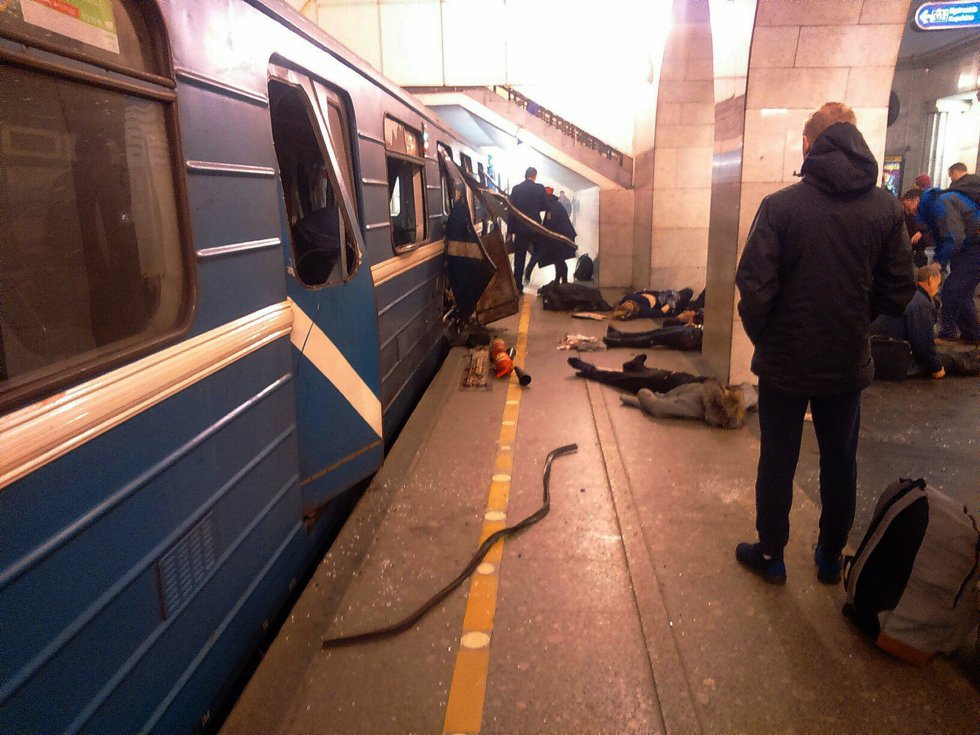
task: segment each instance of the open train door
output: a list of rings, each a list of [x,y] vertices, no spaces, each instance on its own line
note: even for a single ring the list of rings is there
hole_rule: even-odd
[[[293,306],[292,350],[300,476],[304,515],[309,519],[336,494],[375,472],[383,458],[377,318],[373,280],[369,268],[360,266],[364,245],[355,207],[349,109],[338,91],[304,73],[274,64],[269,67],[269,95],[273,138],[279,169],[281,223],[287,295]]]
[[[485,325],[518,312],[518,296],[515,279],[502,234],[499,217],[493,216],[488,228],[479,233],[472,220],[473,200],[479,200],[489,214],[493,212],[484,190],[475,179],[464,172],[440,150],[440,159],[455,187],[463,186],[468,193],[466,208],[454,204],[446,230],[455,236],[448,238],[447,255],[449,266],[450,286],[453,290],[458,304],[474,305],[461,314],[465,320],[473,312],[478,323]],[[479,278],[460,278],[456,273],[481,273]],[[457,221],[463,217],[468,218],[466,222]],[[501,211],[499,206],[495,206],[496,211]]]

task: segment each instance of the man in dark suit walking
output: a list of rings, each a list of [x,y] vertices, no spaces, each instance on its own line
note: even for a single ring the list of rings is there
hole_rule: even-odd
[[[537,172],[534,167],[529,167],[525,173],[525,180],[511,189],[510,198],[511,204],[519,211],[537,223],[541,224],[540,213],[547,207],[545,186],[536,183]],[[534,235],[529,226],[518,217],[512,214],[508,219],[508,230],[514,237],[514,271],[518,294],[523,291],[522,277],[528,250],[534,239]]]

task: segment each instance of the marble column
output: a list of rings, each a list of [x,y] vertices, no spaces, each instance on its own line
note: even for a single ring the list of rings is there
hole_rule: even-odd
[[[910,0],[838,0],[818,3],[799,0],[759,0],[753,34],[747,81],[737,239],[727,247],[735,249],[735,257],[720,251],[712,254],[728,272],[722,276],[731,280],[759,203],[768,194],[799,180],[793,174],[802,166],[801,134],[807,115],[827,101],[841,101],[855,109],[858,125],[880,163],[884,153],[889,93]],[[705,352],[719,377],[736,382],[752,378],[749,368],[752,349],[735,310],[738,295],[714,313],[714,319],[731,318],[732,327],[727,376],[724,372],[724,355]]]

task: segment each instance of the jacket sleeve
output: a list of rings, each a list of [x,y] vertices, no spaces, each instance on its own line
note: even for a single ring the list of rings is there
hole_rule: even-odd
[[[736,272],[736,283],[740,296],[738,311],[745,331],[753,344],[757,343],[766,327],[773,304],[780,290],[779,263],[781,244],[778,234],[770,223],[768,199],[764,199],[757,212]]]
[[[940,203],[941,214],[936,218],[935,225],[936,234],[935,257],[942,265],[947,265],[950,257],[962,247],[966,238],[964,209],[958,200],[958,195],[941,196]]]
[[[903,219],[897,212],[893,225],[882,246],[873,270],[873,285],[870,301],[871,317],[872,321],[881,313],[901,317],[907,305],[914,295],[916,289],[910,240]]]
[[[907,308],[905,315],[905,328],[914,359],[922,368],[930,373],[938,372],[942,365],[936,349],[933,335],[934,317],[927,308]]]

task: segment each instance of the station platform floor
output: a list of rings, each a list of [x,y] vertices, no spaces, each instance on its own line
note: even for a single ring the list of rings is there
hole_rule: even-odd
[[[576,377],[558,343],[568,332],[602,336],[607,325],[542,310],[541,301],[527,294],[520,315],[493,325],[534,378],[529,387],[494,379],[490,390],[460,390],[466,349],[454,348],[291,613],[221,729],[222,733],[976,733],[980,718],[974,647],[919,668],[897,661],[862,639],[841,612],[845,591],[817,583],[812,558],[817,531],[815,442],[808,428],[798,471],[785,587],[772,587],[737,566],[733,547],[754,536],[754,478],[759,446],[757,417],[740,430],[716,430],[698,422],[652,419],[620,403],[616,390]],[[860,502],[852,542],[860,541],[876,496],[893,478],[917,472],[939,477],[976,507],[976,379],[941,384],[916,383],[873,386],[866,394],[859,481],[868,500]],[[392,639],[324,651],[320,639],[372,629],[401,619],[457,574],[490,531],[528,516],[541,505],[543,461],[550,450],[573,442],[579,450],[553,461],[550,515],[491,551],[486,564],[414,628]],[[649,365],[703,373],[698,354],[647,350]],[[615,370],[637,351],[620,349],[582,354],[581,358]]]

